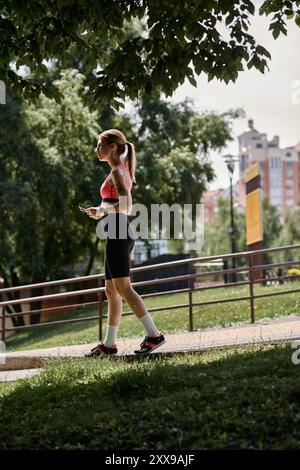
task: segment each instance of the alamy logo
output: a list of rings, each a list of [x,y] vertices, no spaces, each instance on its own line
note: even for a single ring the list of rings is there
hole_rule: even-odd
[[[117,217],[115,213],[111,213],[105,218],[99,221],[96,230],[97,236],[102,240],[107,238],[114,239],[118,238],[123,239],[127,238],[128,234],[132,239],[154,239],[169,240],[172,236],[172,231],[174,239],[181,239],[185,242],[185,251],[199,250],[203,247],[204,241],[204,204],[185,204],[181,205],[176,203],[170,206],[167,204],[151,204],[150,211],[144,204],[135,203],[132,207],[131,216],[135,217],[127,226],[127,217],[122,214]],[[171,217],[173,217],[173,224],[171,224]],[[122,200],[123,196],[121,196],[120,201]]]
[[[298,341],[294,341],[291,345],[292,349],[296,349],[292,354],[291,360],[294,365],[299,365],[300,363],[300,340],[296,340]]]
[[[6,350],[5,343],[2,341],[0,341],[0,364],[6,364]]]
[[[296,105],[300,104],[300,80],[294,80],[292,83],[292,88],[293,90],[291,98],[292,104],[296,104]]]
[[[5,84],[4,82],[0,80],[0,104],[6,104],[6,89]]]

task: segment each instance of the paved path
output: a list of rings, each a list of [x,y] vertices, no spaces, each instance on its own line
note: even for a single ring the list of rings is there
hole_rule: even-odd
[[[43,368],[37,368],[33,369],[29,369],[2,371],[0,373],[0,382],[13,381],[20,379],[29,378],[42,372]]]
[[[259,321],[254,324],[247,324],[240,326],[235,326],[226,328],[204,329],[191,332],[186,332],[166,335],[167,342],[151,354],[153,355],[165,355],[177,353],[192,352],[221,347],[239,345],[252,343],[258,344],[287,341],[300,340],[300,316],[291,316],[286,318],[265,322]],[[41,368],[43,365],[43,360],[50,357],[83,357],[84,353],[90,350],[96,343],[86,344],[15,352],[7,353],[5,357],[5,364],[0,362],[0,371]],[[141,337],[135,337],[133,338],[119,339],[118,344],[119,351],[117,355],[127,360],[136,358],[133,352],[139,345],[142,339]],[[0,372],[0,381],[2,373],[4,372]]]

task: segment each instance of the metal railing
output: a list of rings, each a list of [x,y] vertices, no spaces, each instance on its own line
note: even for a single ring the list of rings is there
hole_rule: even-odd
[[[299,293],[300,289],[283,290],[258,295],[254,293],[254,285],[258,283],[266,284],[266,282],[277,281],[283,282],[287,280],[298,279],[300,275],[285,275],[266,278],[264,277],[255,278],[254,274],[255,270],[260,273],[264,271],[282,267],[300,265],[300,256],[298,261],[286,261],[269,264],[258,264],[253,263],[253,257],[260,253],[262,254],[287,251],[300,249],[300,244],[280,247],[205,257],[189,258],[180,260],[134,268],[130,270],[131,275],[135,273],[185,265],[189,266],[189,274],[173,276],[131,283],[135,288],[152,285],[186,280],[189,287],[180,289],[142,294],[142,298],[170,295],[186,292],[188,296],[187,304],[167,305],[148,309],[149,312],[187,308],[188,314],[189,331],[193,331],[194,307],[230,302],[249,301],[250,309],[250,322],[255,323],[255,299],[284,294]],[[6,332],[32,329],[36,328],[88,321],[93,320],[98,320],[99,330],[99,340],[103,338],[103,331],[104,307],[107,302],[103,297],[105,291],[104,282],[104,273],[99,274],[7,288],[0,289],[0,299],[5,295],[33,288],[60,286],[95,280],[99,282],[99,287],[90,289],[80,289],[73,291],[22,298],[12,300],[7,299],[0,302],[1,322],[0,332],[2,341],[4,341]],[[55,313],[61,309],[65,310],[77,308],[87,308],[97,305],[99,315],[80,318],[42,322],[35,324],[19,326],[7,327],[7,319],[47,312]],[[97,294],[97,301],[43,308],[7,314],[6,309],[15,305],[28,304],[32,302],[64,299],[81,295]],[[202,302],[194,302],[193,295],[195,291],[233,287],[243,285],[249,285],[249,295],[237,297],[209,300]],[[196,266],[210,262],[223,260],[223,262],[234,259],[245,258],[247,264],[233,269],[222,269],[198,273],[192,272]],[[195,279],[231,274],[233,273],[248,275],[248,279],[242,281],[195,287]],[[133,311],[125,311],[123,315],[132,315]]]

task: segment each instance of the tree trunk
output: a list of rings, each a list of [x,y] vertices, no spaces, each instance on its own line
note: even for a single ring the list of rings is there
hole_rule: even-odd
[[[86,269],[85,276],[89,276],[92,269],[95,257],[96,251],[96,249],[99,243],[99,239],[97,236],[94,246],[91,251],[90,258],[88,265]]]

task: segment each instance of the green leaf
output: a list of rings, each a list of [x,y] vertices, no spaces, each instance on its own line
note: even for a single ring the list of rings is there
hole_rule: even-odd
[[[193,86],[196,86],[187,64],[193,61],[195,74],[208,73],[209,80],[222,78],[221,64],[226,64],[233,59],[248,59],[247,53],[251,54],[256,46],[255,36],[246,33],[256,2],[248,0],[214,2],[214,0],[172,3],[165,0],[157,2],[143,2],[136,0],[121,2],[105,0],[94,2],[59,0],[58,5],[52,1],[48,12],[42,2],[18,2],[14,0],[9,3],[5,19],[0,19],[0,44],[4,50],[0,56],[0,68],[7,72],[10,62],[17,59],[17,66],[25,64],[31,68],[32,75],[32,83],[39,83],[41,75],[52,81],[52,72],[40,63],[43,58],[56,58],[61,67],[75,66],[84,74],[90,95],[94,93],[94,87],[90,85],[93,79],[93,69],[100,67],[103,72],[103,78],[117,87],[120,82],[126,91],[126,97],[137,99],[140,91],[145,89],[151,75],[151,92],[161,90],[163,85],[170,93],[168,80],[172,80],[172,89],[176,89],[187,77]],[[260,14],[272,15],[269,28],[275,39],[281,34],[287,34],[284,14],[290,14],[294,7],[294,2],[275,0],[271,2],[265,1],[259,10]],[[216,23],[225,20],[230,36],[229,45],[221,38]],[[95,98],[102,104],[112,99],[111,89],[103,90],[103,96]],[[257,48],[257,54],[270,59],[270,53],[260,44]],[[6,86],[17,88],[16,80],[10,75]],[[231,79],[242,67],[232,64]],[[25,3],[33,15],[27,15],[24,21]],[[294,19],[300,28],[299,12]],[[192,56],[200,53],[202,57],[197,61]],[[5,38],[13,36],[13,40],[8,42]],[[209,61],[204,61],[203,57],[209,57]],[[228,49],[234,53],[228,55]]]
[[[274,39],[277,39],[280,34],[281,30],[279,25],[277,25],[274,27],[273,34],[272,32]]]
[[[263,47],[264,46],[258,45],[256,48],[256,52],[261,55],[263,55],[269,58],[270,59],[271,59],[271,55],[268,50]]]
[[[195,76],[187,76],[187,77],[189,81],[193,86],[197,88],[197,82],[194,77]]]

